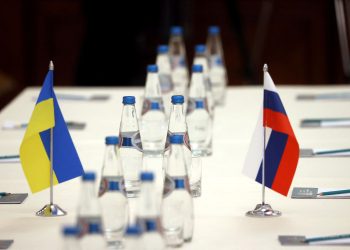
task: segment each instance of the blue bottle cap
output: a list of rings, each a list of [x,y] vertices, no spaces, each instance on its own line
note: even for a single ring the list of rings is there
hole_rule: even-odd
[[[135,104],[135,96],[123,96],[123,104],[132,104],[130,105]]]
[[[158,53],[163,54],[168,53],[169,49],[168,45],[159,45],[158,48]]]
[[[159,110],[160,108],[160,106],[158,102],[151,102],[150,107],[151,110]]]
[[[184,189],[185,187],[185,183],[183,179],[176,179],[175,182],[175,189]]]
[[[83,179],[83,181],[95,181],[96,177],[95,173],[93,172],[85,172],[82,177]]]
[[[180,95],[173,95],[171,98],[172,105],[173,104],[183,104],[184,102],[184,96]]]
[[[147,72],[156,73],[158,72],[158,66],[154,64],[150,65],[148,65],[147,68]]]
[[[133,236],[137,236],[141,234],[142,232],[141,227],[137,224],[133,225],[128,225],[128,226],[125,233],[127,235]]]
[[[119,182],[117,181],[109,181],[108,186],[109,186],[109,190],[112,191],[117,191],[121,190],[119,188]]]
[[[215,35],[220,33],[220,28],[217,26],[209,26],[208,30],[209,34]]]
[[[199,44],[195,46],[195,52],[198,53],[205,53],[206,49],[206,46],[203,44]]]
[[[198,72],[196,73],[203,72],[203,66],[199,64],[195,64],[197,65],[193,65],[192,68],[192,72]]]
[[[182,35],[183,33],[183,28],[180,26],[172,26],[171,29],[171,35]]]
[[[173,134],[175,135],[171,135],[170,138],[170,143],[173,144],[183,144],[184,142],[184,140],[183,135]]]
[[[156,231],[157,229],[157,224],[155,220],[146,220],[145,224],[146,230],[146,231],[150,232],[148,231]]]
[[[154,179],[154,174],[151,172],[141,172],[140,177],[141,181],[153,181]]]
[[[204,102],[201,100],[196,100],[195,103],[195,108],[198,109],[203,109],[204,107]]]
[[[101,233],[101,227],[99,223],[93,223],[95,222],[89,224],[89,233],[92,234],[96,234]]]
[[[105,144],[108,145],[117,145],[119,142],[119,137],[115,136],[107,136],[105,139]]]
[[[77,226],[64,226],[62,231],[63,235],[68,236],[78,236],[80,232],[80,228]]]

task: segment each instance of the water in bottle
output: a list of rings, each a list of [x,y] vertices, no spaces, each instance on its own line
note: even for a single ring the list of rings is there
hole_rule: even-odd
[[[164,102],[165,112],[168,116],[169,112],[170,106],[170,99],[173,94],[174,85],[172,77],[172,71],[170,59],[169,54],[169,47],[166,45],[162,45],[158,46],[158,52],[156,60],[156,63],[158,67],[159,71],[159,77],[161,90],[163,97]]]
[[[79,231],[79,227],[75,226],[65,226],[62,231],[63,237],[63,241],[62,250],[81,250],[81,248],[79,242],[78,237],[80,233]]]
[[[209,73],[209,65],[208,58],[206,52],[206,46],[201,44],[195,46],[195,56],[194,60],[193,65],[202,65],[203,69],[203,75],[206,88],[208,105],[211,116],[214,116],[214,109],[215,105],[212,92],[212,84],[210,80]]]
[[[119,147],[123,170],[125,183],[126,192],[128,197],[137,197],[140,187],[139,175],[142,165],[142,147],[141,138],[139,130],[138,121],[136,112],[135,107],[135,96],[123,96],[123,104],[124,104],[120,126],[119,135]]]
[[[141,242],[141,238],[142,232],[140,227],[138,224],[134,224],[132,225],[128,225],[127,229],[126,229],[124,237],[125,241],[125,249],[128,250],[138,250],[142,249]]]
[[[148,71],[146,83],[145,90],[143,105],[141,116],[141,121],[140,128],[142,140],[143,151],[146,153],[159,155],[163,153],[164,151],[166,137],[167,123],[167,118],[164,111],[163,101],[159,83],[158,70],[158,65],[148,65],[147,70]]]
[[[223,105],[225,101],[226,91],[225,91],[228,80],[227,73],[224,61],[224,56],[222,44],[220,34],[220,28],[217,26],[211,26],[208,28],[207,47],[207,51],[209,59],[210,73],[210,79],[212,84],[212,88],[215,104]]]
[[[193,233],[193,223],[194,218],[193,211],[193,203],[191,194],[187,167],[185,162],[183,149],[184,139],[183,135],[172,135],[170,138],[171,145],[167,163],[168,164],[166,172],[175,185],[175,189],[170,192],[163,198],[162,209],[162,221],[164,233],[166,241],[169,246],[181,246],[184,241],[191,241]]]
[[[80,200],[78,204],[77,217],[77,223],[80,229],[80,234],[83,236],[89,233],[90,224],[98,225],[102,231],[102,223],[101,206],[95,191],[95,184],[96,176],[94,172],[86,172],[82,177],[82,184],[81,189]]]
[[[183,30],[181,26],[172,26],[171,31],[169,42],[169,52],[172,69],[172,76],[174,84],[174,94],[178,95],[182,95],[186,96],[186,91],[189,81],[189,75],[187,67],[186,50],[183,38]]]
[[[139,199],[139,204],[137,218],[137,224],[141,226],[143,233],[141,238],[141,242],[143,249],[148,250],[159,250],[164,249],[164,242],[161,234],[160,213],[160,208],[157,200],[154,183],[154,177],[153,173],[149,172],[142,172],[140,177],[142,182],[141,187],[141,191]]]
[[[187,118],[186,116],[188,127],[192,154],[202,156],[211,155],[212,151],[212,118],[209,113],[208,105],[207,100],[207,94],[204,81],[203,74],[203,69],[202,65],[193,65],[192,70],[192,74],[189,98],[187,109]]]
[[[101,224],[97,223],[90,223],[88,229],[88,233],[84,235],[80,242],[82,249],[83,250],[103,250],[107,249],[107,247],[105,239],[103,235]]]

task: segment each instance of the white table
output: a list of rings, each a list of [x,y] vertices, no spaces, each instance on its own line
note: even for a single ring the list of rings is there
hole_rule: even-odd
[[[184,245],[183,249],[282,249],[277,239],[278,235],[304,235],[311,236],[350,233],[350,200],[297,200],[282,196],[267,189],[266,201],[283,213],[282,217],[266,219],[247,218],[244,213],[254,208],[256,204],[261,202],[261,186],[245,176],[241,173],[248,146],[256,123],[262,98],[262,87],[234,87],[228,89],[226,106],[217,108],[215,116],[213,156],[203,160],[202,197],[195,199],[195,226],[193,242]],[[42,218],[35,216],[35,212],[49,201],[49,190],[31,195],[19,162],[14,164],[0,164],[0,191],[13,192],[29,192],[29,197],[22,205],[0,205],[0,239],[15,239],[11,248],[20,250],[57,249],[60,242],[60,232],[62,225],[74,223],[80,188],[80,178],[58,185],[54,190],[54,201],[69,212],[67,216],[55,218]],[[59,101],[65,120],[87,122],[87,127],[83,130],[71,130],[72,137],[85,169],[100,172],[104,149],[104,136],[109,135],[118,135],[122,106],[122,95],[142,95],[142,88],[58,88],[55,93],[88,94],[108,94],[112,96],[107,102]],[[296,93],[316,93],[344,91],[350,92],[350,86],[312,87],[278,86],[281,97],[301,147],[334,148],[350,147],[350,128],[334,129],[330,128],[316,129],[299,129],[299,123],[302,118],[350,117],[349,101],[296,101]],[[316,159],[300,159],[292,186],[337,187],[350,187],[350,158]],[[27,88],[0,112],[0,125],[6,120],[27,122],[32,112],[39,88]],[[0,130],[0,155],[17,154],[24,134],[24,130],[8,131]],[[328,247],[309,247],[315,249],[331,249]],[[290,247],[287,249],[303,249],[300,247]],[[340,246],[334,249],[347,249]]]

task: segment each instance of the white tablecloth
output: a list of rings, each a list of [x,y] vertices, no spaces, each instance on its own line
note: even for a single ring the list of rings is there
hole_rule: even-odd
[[[303,235],[312,236],[350,233],[350,200],[297,200],[282,196],[267,189],[266,201],[283,213],[282,217],[261,219],[245,217],[245,212],[254,208],[256,204],[261,202],[261,186],[242,174],[242,167],[262,103],[262,87],[233,87],[228,89],[226,106],[216,108],[213,143],[213,156],[203,159],[202,197],[195,199],[195,225],[193,241],[184,245],[182,249],[282,249],[277,239],[278,235]],[[13,192],[28,192],[29,196],[22,205],[0,205],[0,239],[15,239],[11,249],[30,250],[45,249],[58,249],[60,242],[60,232],[62,225],[75,223],[76,211],[80,188],[79,178],[54,187],[54,201],[68,212],[68,216],[55,218],[42,218],[35,216],[35,212],[49,201],[49,190],[32,195],[30,191],[19,163],[11,164],[0,164],[0,191]],[[105,147],[104,136],[118,134],[123,95],[136,95],[138,105],[142,92],[141,88],[57,88],[55,93],[86,94],[107,94],[112,97],[107,101],[76,101],[60,100],[60,106],[66,121],[87,122],[85,130],[71,130],[71,135],[85,169],[100,172]],[[350,102],[342,101],[296,101],[296,93],[320,93],[344,91],[350,92],[350,86],[314,87],[278,86],[281,98],[288,114],[301,148],[341,148],[350,146],[350,128],[328,128],[302,129],[298,126],[302,118],[312,118],[350,117]],[[292,186],[327,187],[350,187],[350,158],[306,158],[300,159]],[[34,107],[39,88],[27,88],[0,112],[0,124],[7,120],[22,122],[28,122]],[[0,130],[0,155],[17,154],[25,130]],[[335,249],[347,249],[341,247]],[[315,249],[319,247],[309,247]]]

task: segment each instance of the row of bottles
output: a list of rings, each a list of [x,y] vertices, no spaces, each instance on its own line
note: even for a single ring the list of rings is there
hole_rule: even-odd
[[[189,73],[187,65],[186,50],[183,35],[183,27],[175,26],[171,28],[169,41],[169,45],[162,45],[158,47],[158,54],[156,59],[156,63],[159,67],[160,84],[162,92],[165,96],[165,100],[169,100],[169,93],[187,96],[187,89],[189,82]],[[202,44],[195,46],[195,56],[193,64],[201,64],[203,67],[203,73],[205,77],[205,81],[208,88],[212,89],[211,93],[208,96],[211,111],[215,105],[223,105],[225,101],[225,89],[228,81],[226,69],[224,62],[224,54],[220,34],[220,28],[217,26],[210,26],[208,29],[208,33],[206,45]],[[168,108],[166,105],[166,112]]]

